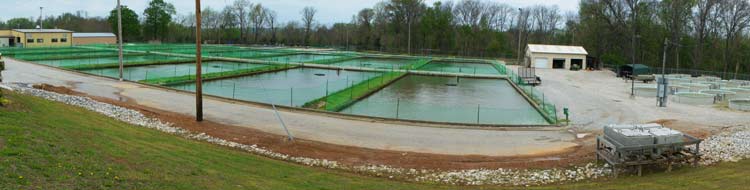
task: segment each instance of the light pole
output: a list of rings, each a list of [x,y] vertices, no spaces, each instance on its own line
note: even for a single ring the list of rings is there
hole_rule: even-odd
[[[39,25],[39,29],[42,30],[43,28],[43,7],[39,7],[40,9]]]
[[[667,95],[667,84],[668,82],[665,76],[666,74],[665,67],[666,69],[666,63],[667,51],[669,44],[668,38],[665,38],[664,41],[663,53],[662,68],[662,75],[660,79],[656,81],[658,81],[658,86],[657,95],[658,99],[657,99],[659,108],[660,107],[666,107]]]
[[[631,66],[631,71],[630,75],[631,79],[631,98],[635,98],[634,89],[635,75],[634,77],[635,71],[635,65],[637,52],[636,43],[636,39],[640,37],[637,33],[637,23],[638,25],[637,18],[637,5],[632,5],[632,11],[631,18],[633,33],[631,45],[632,45]]]
[[[196,41],[196,121],[203,121],[203,114],[202,87],[201,64],[201,56],[202,58],[201,51],[201,11],[200,0],[196,0]]]
[[[123,81],[123,72],[124,68],[123,61],[123,45],[122,28],[121,7],[121,0],[118,0],[117,3],[118,24],[118,49],[119,49],[118,53],[119,73],[119,81]]]

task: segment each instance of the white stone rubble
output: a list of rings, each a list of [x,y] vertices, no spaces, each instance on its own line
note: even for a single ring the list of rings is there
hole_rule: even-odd
[[[703,165],[709,165],[724,161],[735,162],[744,159],[750,158],[750,126],[738,126],[740,127],[735,127],[727,131],[710,137],[701,144],[701,152],[703,156],[700,163]]]
[[[347,166],[331,160],[300,157],[296,157],[271,151],[255,145],[247,145],[218,138],[202,133],[197,134],[161,121],[154,118],[149,118],[137,111],[101,102],[85,97],[65,95],[33,88],[27,84],[9,84],[14,90],[26,94],[81,107],[127,123],[185,137],[191,139],[203,141],[219,145],[240,149],[259,155],[309,166],[343,170],[375,176],[401,179],[409,181],[461,185],[505,185],[524,186],[550,184],[600,178],[611,174],[609,167],[589,163],[584,166],[578,166],[562,169],[526,170],[500,169],[480,169],[449,171],[397,168],[384,165]],[[702,144],[703,159],[701,163],[707,165],[723,161],[735,161],[747,158],[750,154],[750,128],[744,126],[706,139]]]

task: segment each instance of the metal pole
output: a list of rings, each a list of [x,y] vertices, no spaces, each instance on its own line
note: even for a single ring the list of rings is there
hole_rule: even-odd
[[[481,104],[478,104],[477,109],[477,124],[481,123],[480,122],[480,119],[479,121],[480,117],[480,108]]]
[[[121,0],[118,0],[117,3],[118,24],[118,43],[119,49],[118,53],[119,73],[119,80],[123,82],[123,72],[124,68],[123,63],[123,44],[122,29],[121,8]]]
[[[631,98],[635,97],[634,91],[634,87],[635,75],[634,77],[635,71],[636,51],[637,25],[637,4],[633,10],[631,22],[633,22],[633,33],[631,45],[632,45],[631,68]]]
[[[200,0],[196,0],[195,8],[196,18],[196,121],[203,121],[203,111],[202,90],[201,61],[201,11]]]
[[[290,88],[290,107],[293,107],[293,88]]]
[[[519,18],[518,22],[519,24],[517,25],[518,29],[518,49],[517,62],[520,67],[521,63],[521,37],[522,33],[520,25],[521,24],[521,20],[520,20],[522,16],[523,12],[523,11],[520,7],[519,10]]]
[[[662,76],[660,80],[657,80],[658,89],[661,89],[661,91],[657,90],[658,96],[657,94],[658,106],[661,107],[666,107],[667,93],[666,83],[667,83],[665,76],[666,72],[665,67],[666,69],[666,63],[667,51],[669,43],[668,38],[665,38],[664,41],[663,53],[662,68]]]
[[[664,78],[666,73],[666,60],[668,44],[668,40],[666,37],[664,41],[663,55],[662,72],[662,78]]]
[[[288,136],[288,139],[291,141],[295,140],[287,128],[283,120],[280,116],[280,115],[277,110],[275,104],[272,104],[272,106],[274,110],[276,116],[278,120],[279,120]]]
[[[396,115],[396,119],[400,118],[399,117],[399,111],[400,103],[400,99],[401,98],[397,99]]]
[[[39,7],[40,9],[39,25],[39,29],[42,30],[43,28],[43,7]]]

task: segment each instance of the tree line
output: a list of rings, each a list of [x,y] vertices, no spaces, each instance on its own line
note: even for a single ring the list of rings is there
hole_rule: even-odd
[[[299,19],[285,22],[280,22],[275,11],[249,0],[234,0],[231,4],[219,9],[206,6],[202,11],[202,26],[204,43],[282,45],[293,46],[317,46],[342,48],[350,50],[371,50],[393,52],[428,54],[448,54],[468,56],[491,56],[512,57],[525,47],[517,45],[520,39],[522,45],[528,42],[545,43],[569,44],[571,35],[564,30],[564,16],[557,6],[535,6],[519,8],[503,3],[477,0],[464,0],[457,2],[437,2],[428,6],[423,0],[391,0],[379,2],[371,8],[365,8],[353,14],[349,22],[329,24],[321,24],[316,20],[317,10],[313,7],[306,7],[299,11]],[[183,14],[174,14],[174,7],[160,0],[153,0],[140,19],[133,10],[125,8],[122,12],[133,13],[123,17],[128,28],[141,28],[142,34],[135,32],[124,34],[125,40],[138,41],[160,40],[170,42],[190,42],[194,39],[195,17],[193,13]],[[154,23],[164,29],[169,34],[151,33],[147,32],[147,23]],[[151,15],[162,15],[163,22],[158,21]],[[114,21],[115,9],[109,19]]]
[[[48,29],[53,28],[58,28],[81,32],[110,32],[110,25],[105,18],[97,17],[89,17],[85,11],[78,11],[74,13],[66,13],[56,16],[45,17],[42,21],[41,27]],[[0,20],[0,29],[32,29],[39,26],[39,18],[13,18],[6,21]]]
[[[568,22],[566,29],[572,31],[579,41],[574,42],[587,48],[590,54],[601,57],[603,62],[618,64],[641,63],[653,66],[661,66],[665,44],[667,54],[666,58],[667,66],[673,68],[710,70],[736,74],[747,74],[750,69],[750,64],[746,61],[750,56],[748,28],[750,21],[750,3],[745,0],[588,0],[582,0],[577,18]]]
[[[747,73],[750,69],[750,64],[745,62],[750,56],[750,36],[747,29],[750,24],[750,3],[745,0],[580,0],[578,12],[563,12],[556,6],[539,5],[526,7],[518,7],[494,1],[476,0],[443,1],[428,4],[421,0],[384,0],[352,14],[350,22],[320,24],[316,18],[317,10],[310,6],[299,11],[299,19],[283,22],[279,21],[276,11],[250,0],[233,0],[229,5],[220,8],[206,7],[202,9],[203,43],[278,45],[330,47],[362,51],[377,51],[419,54],[441,54],[467,56],[517,58],[529,43],[571,45],[580,45],[586,48],[591,56],[598,58],[605,64],[629,64],[634,62],[654,66],[661,66],[665,44],[668,52],[666,58],[668,67],[720,71],[731,73]],[[179,43],[194,43],[195,18],[194,13],[177,13],[171,4],[162,0],[151,0],[145,10],[139,12],[123,6],[123,29],[125,42],[157,41]],[[42,21],[47,28],[53,27],[81,31],[116,31],[116,9],[106,18],[88,17],[80,12],[76,14],[66,13],[56,17],[47,17]],[[29,18],[14,18],[0,24],[0,28],[31,28],[35,26],[34,20]]]

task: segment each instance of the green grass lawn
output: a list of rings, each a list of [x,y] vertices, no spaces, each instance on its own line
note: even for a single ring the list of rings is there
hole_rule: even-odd
[[[365,177],[343,172],[307,167],[270,159],[239,151],[206,143],[194,141],[148,129],[132,126],[83,109],[19,94],[5,93],[12,102],[9,106],[0,107],[0,189],[275,189],[508,189],[501,187],[471,187],[441,186],[393,181],[379,178]],[[544,186],[537,189],[668,189],[673,187],[681,189],[750,189],[750,161],[727,163],[715,167],[695,169],[679,169],[669,174],[657,172],[641,177],[622,177],[616,180],[577,183],[558,186]]]

